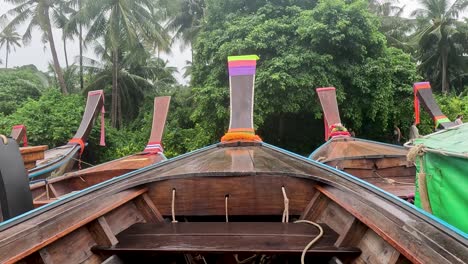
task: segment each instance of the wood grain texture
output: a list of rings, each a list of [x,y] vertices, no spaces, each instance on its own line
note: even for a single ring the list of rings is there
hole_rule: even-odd
[[[272,253],[300,253],[306,244],[318,235],[318,229],[308,224],[253,222],[231,222],[227,223],[219,222],[197,222],[192,223],[146,224],[137,224],[122,232],[118,237],[120,243],[105,250],[111,252],[128,251],[137,252],[210,252],[225,253],[229,252]],[[338,255],[344,254],[359,255],[359,249],[353,248],[337,248],[333,246],[338,235],[325,225],[323,225],[324,234],[310,250],[307,254],[334,254]],[[99,246],[98,250],[104,248]]]
[[[225,215],[225,196],[229,194],[229,215],[281,215],[284,208],[284,200],[281,188],[284,186],[289,199],[289,211],[291,215],[299,215],[304,209],[314,194],[313,183],[302,179],[283,177],[275,177],[259,175],[248,177],[202,177],[186,179],[176,179],[163,181],[150,185],[148,194],[163,216],[171,216],[172,190],[176,189],[175,204],[175,212],[176,216],[190,215]]]
[[[2,232],[0,243],[0,262],[5,263],[13,263],[46,246],[69,234],[75,230],[83,226],[97,218],[117,208],[145,192],[147,189],[140,189],[138,190],[130,190],[119,193],[102,200],[87,203],[87,206],[78,211],[71,210],[65,211],[58,216],[62,221],[61,225],[53,224],[49,216],[36,217],[33,221],[37,223],[33,226],[28,227],[36,230],[36,232],[22,230],[10,229]],[[25,241],[23,237],[28,237]]]
[[[114,245],[118,243],[117,239],[113,233],[106,220],[103,216],[101,216],[89,224],[87,225],[88,229],[88,230],[96,243],[100,245],[110,246]]]

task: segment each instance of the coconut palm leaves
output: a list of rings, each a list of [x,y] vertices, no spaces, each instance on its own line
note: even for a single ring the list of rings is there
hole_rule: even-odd
[[[160,92],[171,87],[177,83],[173,75],[177,70],[173,67],[167,67],[167,63],[160,59],[152,57],[144,50],[124,51],[120,49],[117,72],[119,87],[118,91],[120,100],[119,110],[122,117],[128,120],[137,116],[139,107],[141,105],[143,96],[156,91]],[[110,85],[115,75],[115,68],[113,64],[113,52],[106,49],[103,45],[97,44],[95,48],[95,53],[99,55],[99,61],[84,57],[85,70],[86,69],[94,74],[94,78],[87,87],[85,91],[101,89]]]
[[[13,50],[11,49],[16,50],[16,47],[20,47],[21,45],[19,42],[21,39],[20,35],[12,29],[11,28],[7,28],[2,32],[0,34],[0,47],[1,49],[4,45],[6,50],[5,61],[5,68],[8,68],[8,59],[9,53]]]
[[[158,8],[155,1],[149,0],[104,0],[100,1],[90,0],[85,0],[83,4],[83,8],[77,13],[77,17],[87,17],[90,21],[88,28],[88,32],[85,38],[85,42],[91,42],[99,39],[103,40],[106,50],[110,52],[112,69],[112,89],[111,114],[112,126],[117,127],[122,125],[121,91],[118,90],[124,88],[119,84],[121,71],[120,62],[125,50],[145,49],[145,45],[152,44],[153,47],[167,47],[169,44],[169,38],[165,29],[160,25],[156,15]]]
[[[50,14],[52,12],[57,8],[61,2],[60,0],[6,0],[4,1],[17,5],[1,17],[5,19],[12,17],[10,21],[3,31],[9,30],[13,30],[18,26],[28,21],[28,25],[23,35],[23,42],[27,43],[31,40],[33,28],[39,28],[43,33],[43,38],[47,39],[50,46],[50,50],[53,56],[54,68],[57,75],[58,81],[61,89],[64,94],[68,93],[62,70],[60,66],[55,45],[54,38],[52,32],[52,24]]]
[[[428,76],[433,78],[440,76],[438,85],[441,89],[443,93],[449,92],[450,82],[450,69],[462,67],[463,66],[457,63],[462,63],[463,50],[462,47],[463,43],[459,43],[457,40],[465,38],[459,35],[468,33],[459,31],[461,21],[457,21],[459,14],[468,8],[468,0],[456,0],[452,2],[445,0],[420,0],[421,8],[414,11],[412,15],[417,17],[418,23],[418,30],[414,36],[415,40],[418,44],[418,58],[421,62],[420,67],[423,72]]]

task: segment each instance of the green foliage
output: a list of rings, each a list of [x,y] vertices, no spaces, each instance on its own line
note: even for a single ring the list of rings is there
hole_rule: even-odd
[[[25,101],[29,98],[35,99],[39,97],[47,84],[44,75],[35,69],[24,67],[25,68],[11,69],[0,69],[0,112],[6,115],[13,113]]]
[[[365,1],[354,1],[349,3],[339,0],[326,0],[319,2],[315,9],[305,10],[299,6],[293,6],[277,4],[266,4],[253,13],[243,14],[239,12],[226,15],[226,22],[209,25],[199,36],[195,48],[195,62],[192,69],[192,79],[195,108],[190,117],[192,121],[202,128],[199,137],[208,138],[210,142],[215,142],[226,131],[228,119],[228,81],[226,59],[228,55],[257,54],[261,57],[257,65],[255,104],[255,122],[261,135],[266,141],[303,153],[307,150],[302,146],[322,140],[321,110],[315,94],[315,87],[333,86],[337,87],[340,107],[344,123],[358,132],[358,136],[384,139],[388,130],[395,122],[409,124],[411,120],[411,84],[418,79],[415,64],[411,62],[411,58],[400,50],[386,47],[385,38],[378,30],[378,19],[367,11]],[[301,123],[301,129],[311,133],[307,135],[297,133],[294,124]],[[308,127],[303,127],[303,122],[306,117],[311,119],[308,123]],[[209,10],[208,16],[221,15],[214,13]]]
[[[51,148],[56,146],[65,144],[72,137],[79,126],[84,109],[84,100],[82,96],[76,95],[65,96],[55,89],[50,89],[45,91],[38,100],[30,99],[26,101],[22,107],[18,108],[16,112],[0,120],[0,128],[3,134],[9,135],[12,125],[23,124],[27,126],[28,139],[32,145],[47,145]]]
[[[468,118],[468,96],[458,97],[459,96],[450,95],[444,96],[440,95],[436,95],[435,98],[440,107],[442,112],[452,121],[456,120],[457,115],[461,114]],[[434,122],[425,111],[421,108],[421,122],[418,126],[421,135],[425,135],[434,132]]]

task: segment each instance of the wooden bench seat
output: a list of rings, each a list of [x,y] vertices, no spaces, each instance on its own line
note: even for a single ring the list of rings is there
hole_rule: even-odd
[[[110,247],[97,246],[93,247],[93,251],[107,254],[134,253],[243,253],[260,253],[267,254],[290,253],[301,253],[306,245],[320,233],[317,228],[311,225],[300,223],[258,222],[192,222],[184,223],[167,223],[163,224],[141,223],[135,224],[122,232],[117,236],[118,244]],[[333,246],[339,235],[326,225],[322,225],[325,233],[308,252],[308,255],[333,256],[358,256],[361,251],[356,248],[340,248]]]

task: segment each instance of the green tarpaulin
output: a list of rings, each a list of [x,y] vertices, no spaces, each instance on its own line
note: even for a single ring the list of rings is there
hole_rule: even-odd
[[[423,165],[423,169],[426,175],[426,184],[430,206],[434,215],[468,234],[468,123],[460,126],[452,128],[423,137],[415,140],[413,146],[424,144],[424,153],[422,157]],[[418,180],[416,179],[415,205],[421,209],[421,197],[419,191]],[[417,173],[421,172],[419,157],[415,161],[417,169]]]

